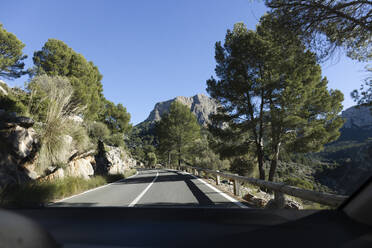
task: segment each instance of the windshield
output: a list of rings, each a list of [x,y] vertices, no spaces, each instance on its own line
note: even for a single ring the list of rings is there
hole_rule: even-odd
[[[372,175],[372,123],[370,63],[371,55],[371,6],[367,3],[342,5],[343,1],[331,1],[325,9],[309,0],[304,7],[282,1],[148,1],[144,2],[130,1],[28,1],[21,4],[17,1],[4,1],[0,23],[0,203],[2,207],[159,207],[272,209],[283,208],[298,210],[336,208]],[[342,15],[336,15],[328,9],[336,8]]]

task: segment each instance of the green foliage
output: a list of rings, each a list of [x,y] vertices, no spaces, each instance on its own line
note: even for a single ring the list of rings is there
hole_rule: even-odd
[[[41,103],[46,103],[45,119],[43,121],[40,127],[35,127],[40,137],[41,145],[41,149],[37,161],[37,170],[42,173],[48,167],[66,161],[68,155],[71,149],[72,149],[69,136],[74,136],[78,145],[84,145],[88,143],[86,134],[82,127],[76,127],[80,124],[73,123],[69,118],[69,116],[79,114],[79,109],[72,103],[73,89],[67,78],[59,77],[60,76],[50,77],[45,75],[34,77],[30,85],[31,91],[31,95],[41,95]],[[38,107],[30,110],[30,114],[38,114]]]
[[[157,158],[155,153],[154,152],[150,152],[146,154],[147,161],[149,166],[155,166],[157,162]]]
[[[371,35],[372,29],[370,23],[370,19],[372,18],[371,3],[367,1],[322,0],[319,1],[305,0],[298,1],[294,0],[289,1],[285,0],[267,0],[266,5],[272,9],[273,14],[278,17],[282,25],[296,32],[306,44],[317,52],[321,58],[327,57],[333,53],[337,47],[341,46],[345,48],[351,58],[362,60],[371,60]]]
[[[18,78],[27,73],[23,70],[25,65],[23,61],[28,57],[23,54],[23,49],[25,45],[20,41],[17,38],[14,34],[8,32],[4,29],[2,24],[0,22],[0,77],[11,79]]]
[[[67,77],[70,81],[74,89],[74,94],[72,98],[72,102],[84,107],[84,114],[86,119],[97,120],[102,112],[103,104],[102,86],[101,82],[102,76],[95,65],[91,62],[88,62],[82,55],[77,53],[61,41],[54,39],[49,39],[44,45],[42,50],[34,52],[33,60],[35,65],[34,74],[40,75],[45,74],[52,76],[60,76]]]
[[[86,128],[80,124],[78,124],[72,121],[70,121],[67,125],[69,128],[69,135],[72,137],[73,145],[74,148],[81,152],[83,152],[91,148],[93,144],[91,142],[88,135]]]
[[[107,100],[105,100],[104,109],[103,114],[101,118],[101,121],[105,123],[113,133],[126,133],[130,131],[131,127],[129,123],[130,119],[130,115],[127,111],[125,107],[121,104],[120,103],[116,105],[113,103]]]
[[[123,147],[125,147],[123,134],[119,133],[113,133],[115,134],[111,134],[106,140],[106,144],[107,143],[112,146]]]
[[[306,152],[322,150],[323,145],[337,139],[339,135],[339,128],[344,124],[338,114],[342,109],[343,94],[336,90],[327,91],[327,79],[321,77],[321,70],[313,54],[308,51],[295,34],[281,27],[280,23],[271,15],[266,15],[261,19],[256,31],[250,31],[241,23],[235,24],[233,31],[227,30],[224,46],[220,42],[216,42],[216,74],[220,80],[212,78],[207,81],[207,92],[221,104],[218,115],[212,116],[214,128],[224,122],[228,123],[229,128],[219,132],[222,137],[229,131],[227,137],[247,137],[247,142],[242,143],[237,151],[245,147],[248,153],[249,143],[254,144],[260,173],[260,178],[265,180],[265,172],[263,168],[265,153],[265,145],[267,145],[268,155],[272,163],[268,180],[273,180],[281,146],[285,146],[288,151]]]
[[[96,141],[100,140],[102,141],[106,141],[108,138],[110,134],[110,131],[107,126],[103,123],[94,121],[95,122],[88,122],[87,124],[87,128],[89,136],[90,137],[94,140]]]
[[[0,109],[2,109],[9,112],[14,112],[20,115],[27,115],[28,113],[27,107],[25,105],[23,101],[24,101],[26,97],[25,94],[19,93],[18,95],[17,92],[12,89],[8,88],[7,85],[0,82],[0,87],[5,90],[8,94],[4,94],[0,89]]]
[[[272,9],[272,13],[279,18],[282,25],[298,34],[301,39],[310,48],[317,53],[319,59],[330,59],[337,49],[341,47],[342,51],[346,51],[348,56],[353,59],[366,62],[370,61],[372,57],[372,47],[371,36],[372,28],[369,20],[372,18],[371,3],[367,1],[322,0],[320,1],[304,0],[300,1],[274,0],[267,0],[266,5]],[[371,69],[369,64],[367,70],[368,76],[361,88],[352,92],[352,96],[358,104],[372,104],[372,90]]]
[[[162,116],[162,119],[157,123],[155,128],[159,143],[158,149],[160,154],[167,154],[170,152],[176,152],[178,155],[178,163],[180,164],[182,159],[187,155],[188,150],[200,136],[200,127],[198,123],[195,115],[191,112],[189,108],[181,103],[174,101],[171,105],[168,113]]]
[[[289,185],[294,186],[305,189],[312,190],[313,190],[314,187],[313,186],[309,181],[303,179],[292,177],[285,179],[285,183]]]
[[[235,157],[232,162],[230,166],[230,171],[239,175],[244,176],[252,177],[256,176],[256,165],[254,162],[254,158],[251,157],[246,155],[246,156]]]
[[[220,171],[229,169],[230,164],[227,159],[221,159],[218,153],[217,155],[210,146],[210,141],[213,137],[211,135],[208,131],[202,129],[200,138],[196,140],[191,146],[188,151],[186,155],[186,159],[188,163],[194,166],[216,170],[220,170]]]

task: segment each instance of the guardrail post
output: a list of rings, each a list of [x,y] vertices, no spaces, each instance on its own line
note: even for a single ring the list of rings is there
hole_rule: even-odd
[[[193,173],[196,177],[198,174],[198,173],[196,169],[194,167],[193,172]]]
[[[216,177],[216,185],[220,185],[220,175],[217,174]],[[219,172],[219,170],[216,171]]]
[[[234,179],[234,195],[239,196],[240,196],[240,182],[238,180]]]
[[[281,192],[275,191],[274,194],[274,200],[277,208],[284,208],[285,206],[285,195]]]

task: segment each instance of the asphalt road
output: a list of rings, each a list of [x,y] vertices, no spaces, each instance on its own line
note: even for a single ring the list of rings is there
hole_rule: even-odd
[[[81,194],[64,199],[49,206],[53,207],[142,207],[206,207],[229,208],[245,208],[246,206],[202,180],[194,176],[184,172],[158,169],[154,170],[142,170],[136,175],[126,179],[85,192]]]

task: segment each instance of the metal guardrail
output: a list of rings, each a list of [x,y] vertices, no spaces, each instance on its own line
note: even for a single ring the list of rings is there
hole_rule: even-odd
[[[319,203],[322,204],[332,206],[338,206],[349,197],[344,195],[339,195],[327,193],[308,190],[300,188],[294,186],[290,186],[283,183],[273,182],[252,178],[216,171],[208,169],[195,167],[186,165],[182,165],[181,167],[176,167],[180,170],[190,170],[194,175],[199,175],[201,171],[216,176],[216,185],[220,184],[220,177],[228,179],[233,180],[234,184],[234,194],[240,196],[240,186],[241,182],[245,182],[274,191],[275,199],[279,202],[283,202],[284,194],[290,195],[301,199]],[[283,206],[283,203],[279,204]]]

